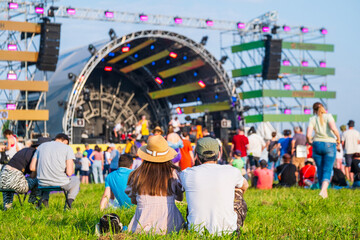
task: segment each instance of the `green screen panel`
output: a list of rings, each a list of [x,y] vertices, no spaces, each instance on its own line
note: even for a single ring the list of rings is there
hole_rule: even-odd
[[[227,102],[221,102],[209,104],[200,105],[196,106],[184,107],[182,108],[184,114],[198,113],[209,112],[223,111],[230,110],[230,106],[229,102],[225,101]]]
[[[308,122],[310,117],[314,116],[312,115],[298,114],[292,114],[288,115],[282,114],[266,114],[262,115],[255,115],[245,116],[245,122],[247,123],[266,122]],[[333,116],[336,122],[337,120],[337,115],[333,115]]]
[[[336,98],[336,92],[332,91],[302,91],[280,90],[273,90],[268,89],[264,90],[258,90],[239,93],[240,99],[248,99],[264,97],[272,97],[297,98],[322,98],[331,99]]]
[[[260,40],[260,41],[251,42],[233,46],[231,48],[232,53],[243,51],[245,51],[259,48],[264,47],[264,41]]]
[[[197,59],[192,61],[181,65],[176,67],[171,68],[167,70],[158,73],[163,78],[165,78],[173,76],[178,74],[181,73],[195,69],[205,65],[205,64],[201,59]]]
[[[323,68],[307,67],[303,67],[285,66],[281,66],[280,69],[280,73],[284,73],[302,75],[334,75],[335,73],[335,68]]]
[[[262,65],[258,65],[250,67],[249,67],[238,69],[232,70],[232,77],[248,76],[249,75],[260,73],[262,72]]]
[[[198,83],[199,82],[193,82],[195,83],[191,83],[175,87],[166,89],[164,89],[148,93],[149,95],[152,99],[157,99],[172,96],[180,94],[186,93],[203,89]]]
[[[307,50],[322,51],[329,52],[333,52],[334,50],[334,45],[330,44],[323,44],[307,43],[289,42],[282,42],[282,48],[285,49],[290,49]]]

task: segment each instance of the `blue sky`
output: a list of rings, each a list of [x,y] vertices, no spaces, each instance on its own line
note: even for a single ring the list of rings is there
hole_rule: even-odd
[[[345,124],[350,118],[360,124],[360,112],[356,103],[360,103],[360,66],[359,62],[360,50],[360,33],[357,26],[360,21],[360,0],[349,0],[341,2],[333,0],[299,1],[287,0],[184,0],[175,1],[155,0],[151,1],[141,0],[126,1],[122,0],[115,1],[105,0],[101,1],[79,0],[74,1],[64,0],[54,3],[58,5],[113,10],[132,12],[141,12],[151,14],[157,14],[179,16],[210,18],[214,19],[238,21],[247,21],[268,11],[275,10],[279,13],[279,24],[300,25],[312,27],[326,27],[329,31],[327,42],[335,45],[335,52],[327,55],[327,66],[336,68],[336,76],[328,78],[328,89],[337,91],[337,99],[329,101],[329,112],[338,115],[338,124]],[[108,38],[108,29],[113,28],[119,36],[143,29],[165,29],[180,33],[199,42],[202,36],[209,35],[207,49],[218,58],[220,57],[220,41],[219,32],[194,29],[163,27],[147,25],[114,23],[95,21],[69,20],[60,18],[56,21],[63,23],[62,29],[61,52],[86,45],[92,42]]]

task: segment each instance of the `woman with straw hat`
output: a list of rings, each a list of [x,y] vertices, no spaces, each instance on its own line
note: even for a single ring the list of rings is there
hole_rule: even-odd
[[[125,191],[131,199],[132,203],[137,205],[136,212],[129,225],[128,229],[134,233],[143,232],[151,232],[159,234],[164,234],[176,231],[176,232],[183,228],[184,220],[180,212],[175,204],[175,200],[182,201],[183,197],[182,187],[179,180],[178,175],[179,169],[171,161],[177,154],[175,150],[169,147],[167,142],[161,135],[157,135],[150,138],[147,145],[141,147],[138,151],[138,155],[143,161],[142,165],[131,173],[128,180],[128,186]]]

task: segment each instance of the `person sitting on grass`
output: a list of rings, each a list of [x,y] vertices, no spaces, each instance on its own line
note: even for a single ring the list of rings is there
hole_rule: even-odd
[[[143,146],[138,149],[138,155],[144,162],[135,170],[131,172],[128,181],[128,187],[125,191],[130,198],[132,203],[137,205],[136,211],[127,229],[134,233],[144,232],[149,233],[163,234],[180,231],[184,226],[184,219],[175,204],[175,200],[182,201],[183,197],[182,187],[178,178],[178,174],[179,168],[173,164],[172,160],[178,155],[175,150],[169,147],[167,141],[160,135],[149,138],[147,145]]]
[[[312,158],[308,158],[305,163],[305,166],[300,169],[299,176],[300,174],[299,186],[305,187],[306,186],[310,187],[315,181],[316,172],[316,168],[314,165],[314,161]]]
[[[69,142],[69,137],[65,134],[61,133],[56,135],[55,140],[53,141],[41,144],[37,149],[30,164],[30,171],[37,171],[37,177],[39,182],[39,186],[60,186],[67,192],[68,198],[67,203],[70,209],[80,189],[80,182],[78,177],[72,176],[74,173],[73,161],[75,158],[74,152],[70,146],[68,146]],[[41,201],[39,201],[39,208],[41,204],[48,206],[49,196],[49,192],[43,192]]]
[[[32,159],[37,147],[41,144],[51,140],[47,138],[40,137],[37,142],[30,147],[24,148],[15,154],[11,159],[7,165],[5,165],[0,173],[0,189],[4,189],[15,190],[16,193],[26,193],[31,189],[31,193],[28,201],[31,203],[36,203],[36,190],[38,182],[36,178],[36,173],[31,171],[29,168]],[[3,199],[4,211],[12,207],[14,192],[3,192]],[[31,175],[29,177],[25,177],[26,173]]]
[[[133,170],[132,169],[133,159],[131,155],[127,154],[124,154],[120,156],[119,162],[118,169],[109,174],[105,179],[105,190],[100,203],[100,210],[104,210],[108,204],[112,202],[115,197],[120,207],[128,207],[132,205],[131,200],[124,191],[127,187],[127,183],[129,175]]]
[[[188,204],[188,211],[187,222],[188,228],[201,233],[205,230],[212,234],[218,235],[225,234],[231,234],[235,232],[239,233],[241,227],[245,219],[247,211],[247,207],[242,194],[247,190],[248,186],[247,180],[242,175],[240,170],[229,165],[218,165],[217,161],[220,157],[220,147],[218,141],[212,138],[203,138],[198,140],[195,150],[196,160],[200,165],[186,169],[180,173],[180,178],[186,193],[186,197]]]
[[[87,156],[88,154],[85,150],[83,153],[83,156],[80,161],[81,163],[81,183],[86,184],[90,183],[89,182],[89,172],[91,164],[91,163],[88,157]]]
[[[353,155],[353,159],[351,167],[351,171],[354,175],[354,181],[352,187],[355,188],[360,188],[360,153],[356,153]]]
[[[259,189],[272,189],[273,181],[273,177],[274,175],[273,170],[269,169],[268,168],[268,164],[266,160],[261,160],[260,163],[260,168],[257,168],[254,172],[254,179],[256,179],[256,188]]]
[[[241,151],[239,150],[235,150],[233,154],[233,158],[231,159],[230,164],[234,167],[240,170],[243,176],[245,177],[246,173],[245,166],[245,162],[241,157]]]
[[[276,168],[275,170],[278,176],[279,182],[278,186],[285,187],[290,187],[295,185],[296,183],[297,176],[298,172],[297,171],[296,166],[291,163],[291,158],[290,154],[287,153],[283,155],[283,161],[284,163]]]

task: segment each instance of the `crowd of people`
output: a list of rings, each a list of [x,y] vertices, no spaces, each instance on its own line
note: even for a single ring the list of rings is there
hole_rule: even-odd
[[[122,207],[126,208],[136,205],[136,211],[128,227],[129,231],[136,233],[144,231],[162,234],[179,231],[184,228],[192,229],[199,232],[207,231],[211,234],[222,234],[239,233],[247,215],[247,205],[244,199],[244,194],[249,186],[259,189],[270,189],[274,187],[289,187],[296,186],[320,190],[320,196],[325,199],[328,195],[327,190],[330,184],[335,188],[348,187],[360,187],[360,133],[354,129],[355,122],[350,120],[347,129],[342,126],[340,134],[331,114],[326,112],[320,102],[313,105],[314,115],[310,119],[306,134],[300,126],[294,127],[294,134],[288,129],[283,131],[282,137],[276,132],[271,133],[271,139],[265,139],[257,133],[254,126],[247,131],[241,127],[233,137],[231,147],[217,139],[204,127],[200,133],[198,128],[193,132],[181,131],[181,125],[177,118],[171,121],[166,135],[161,127],[157,126],[150,133],[146,118],[142,118],[140,125],[145,137],[139,139],[136,133],[127,137],[124,148],[117,148],[115,144],[109,144],[105,150],[96,145],[92,150],[87,143],[83,152],[78,148],[75,153],[69,145],[69,138],[64,134],[58,134],[53,141],[47,138],[39,138],[38,142],[20,150],[16,144],[16,137],[10,132],[6,132],[8,141],[6,148],[8,152],[14,151],[10,161],[2,169],[0,176],[0,189],[13,189],[19,193],[25,193],[31,190],[32,195],[28,202],[37,203],[38,207],[48,206],[49,193],[40,193],[40,201],[35,201],[39,195],[36,186],[59,186],[68,192],[68,205],[70,209],[80,189],[80,179],[83,184],[92,183],[106,184],[100,203],[100,210],[111,207]],[[183,200],[184,191],[186,195],[187,207],[187,216],[184,220],[175,203]],[[12,207],[13,193],[3,193],[4,210]],[[196,140],[193,145],[190,140],[190,134],[196,135]]]

